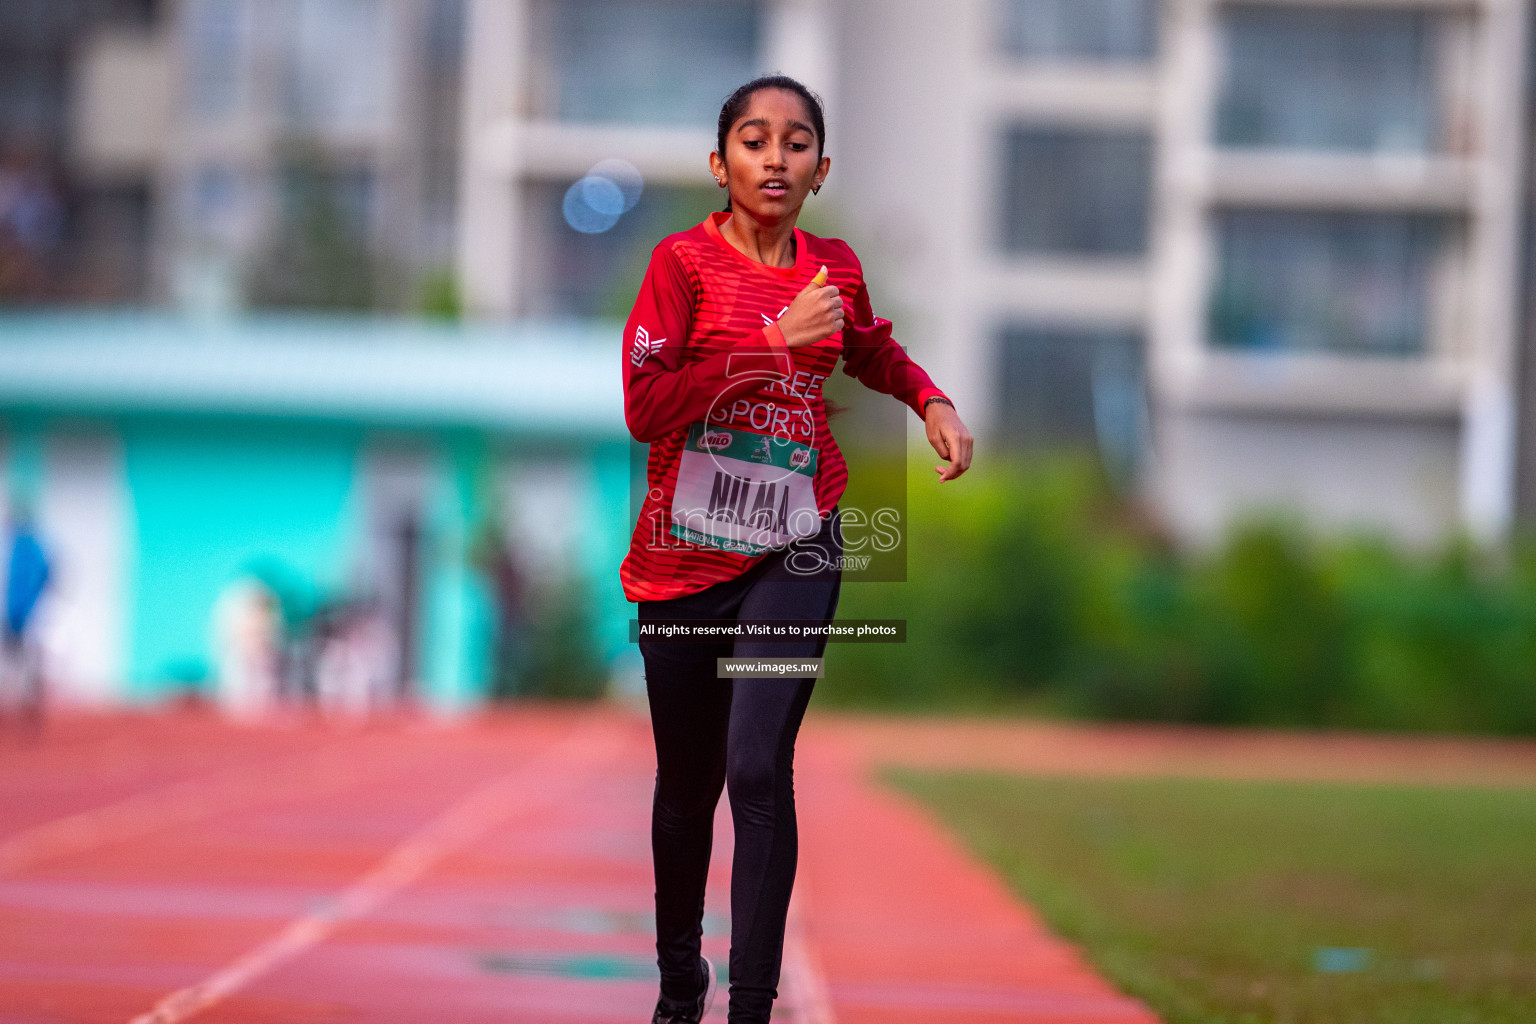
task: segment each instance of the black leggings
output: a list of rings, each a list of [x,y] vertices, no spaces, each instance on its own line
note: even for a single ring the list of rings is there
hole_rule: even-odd
[[[640,641],[658,763],[652,822],[658,959],[663,997],[683,1004],[696,997],[705,884],[711,851],[714,812],[723,786],[728,789],[736,842],[731,877],[730,1023],[768,1024],[779,978],[786,918],[796,868],[798,844],[792,777],[794,742],[815,681],[809,678],[716,678],[718,657],[821,657],[824,638],[785,643],[738,639],[719,642]],[[639,603],[639,619],[767,619],[832,620],[839,595],[842,542],[836,509],[815,536],[768,555],[744,575],[676,599]]]

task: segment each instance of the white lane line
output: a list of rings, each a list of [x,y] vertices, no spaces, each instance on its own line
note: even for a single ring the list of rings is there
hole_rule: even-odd
[[[190,822],[242,803],[276,800],[295,794],[310,795],[350,786],[380,767],[398,767],[387,760],[369,759],[372,769],[360,767],[359,745],[342,740],[275,766],[268,763],[245,764],[208,776],[193,778],[132,795],[112,803],[33,826],[0,841],[0,876],[17,873],[44,861],[139,836],[167,827]]]
[[[795,1012],[794,1024],[836,1024],[836,1018],[828,992],[827,982],[815,947],[807,935],[805,925],[806,915],[805,900],[798,887],[793,891],[786,931],[782,968],[786,1002],[791,1003]]]
[[[290,923],[276,935],[198,983],[170,994],[151,1010],[132,1019],[131,1024],[176,1024],[224,999],[283,962],[324,940],[339,925],[367,914],[447,857],[474,841],[511,816],[551,804],[614,759],[622,748],[622,733],[608,723],[587,724],[542,756],[478,787],[389,852],[375,867],[359,878],[326,905]]]

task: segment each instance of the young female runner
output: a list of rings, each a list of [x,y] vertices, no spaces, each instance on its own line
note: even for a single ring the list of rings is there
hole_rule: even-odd
[[[942,481],[956,478],[969,467],[973,440],[949,401],[891,337],[891,324],[873,316],[857,257],[843,241],[810,236],[795,226],[802,205],[828,175],[823,114],[819,100],[797,80],[771,75],[739,87],[723,104],[710,170],[729,196],[726,209],[657,245],[625,329],[624,380],[626,419],[634,438],[650,444],[647,491],[620,577],[642,620],[832,620],[838,598],[842,542],[836,505],[848,478],[843,458],[829,431],[821,385],[842,356],[844,373],[907,404],[924,421],[928,439],[948,465],[937,467]],[[736,837],[732,871],[729,1020],[734,1024],[767,1024],[776,997],[786,919],[798,854],[792,771],[794,741],[815,680],[808,678],[717,678],[717,658],[820,657],[824,639],[784,643],[747,639],[681,642],[641,639],[658,766],[652,825],[660,996],[652,1024],[695,1024],[708,1011],[716,984],[713,968],[700,954],[701,925],[715,806],[727,787]]]

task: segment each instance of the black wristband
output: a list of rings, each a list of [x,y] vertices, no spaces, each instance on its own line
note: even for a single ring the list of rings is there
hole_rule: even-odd
[[[928,405],[936,402],[948,406],[952,409],[955,408],[953,402],[941,395],[933,395],[926,399],[922,406],[922,411],[925,416]]]

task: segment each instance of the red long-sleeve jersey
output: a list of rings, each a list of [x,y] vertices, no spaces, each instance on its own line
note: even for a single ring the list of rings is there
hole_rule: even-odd
[[[795,230],[797,260],[793,268],[775,268],[753,260],[722,238],[719,225],[730,215],[720,211],[689,230],[667,237],[655,248],[624,334],[623,372],[626,422],[635,439],[650,443],[646,494],[620,574],[625,594],[631,601],[660,600],[694,593],[744,572],[770,550],[817,531],[846,488],[847,467],[829,428],[821,385],[842,357],[844,371],[872,389],[895,396],[921,416],[923,401],[942,392],[891,336],[891,323],[873,315],[859,260],[846,243]],[[790,350],[775,322],[823,264],[845,299],[845,328],[818,343]]]

